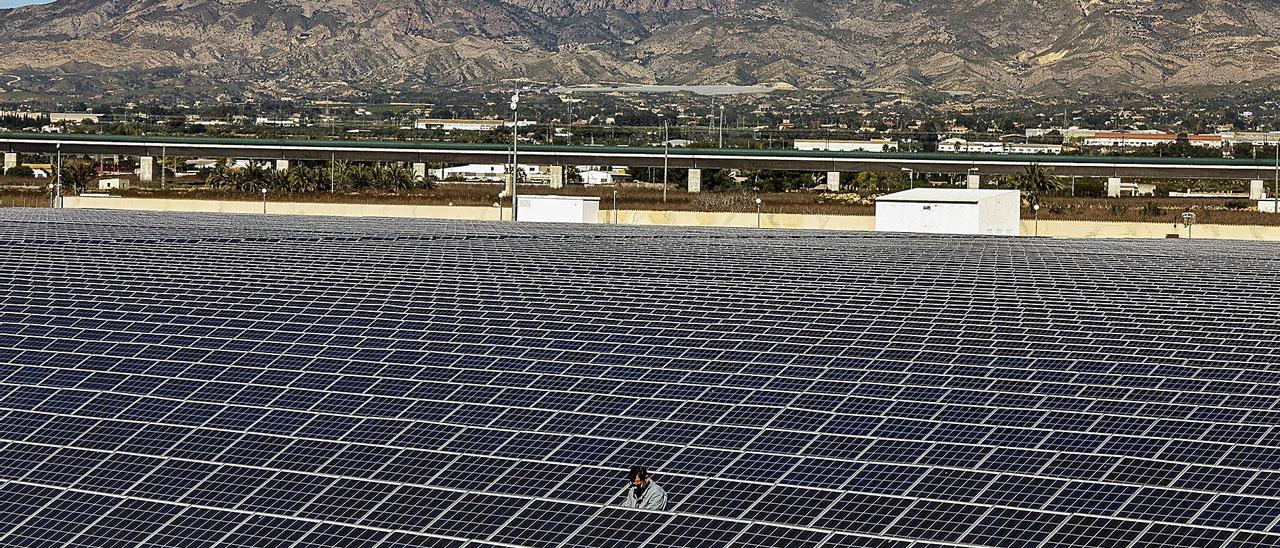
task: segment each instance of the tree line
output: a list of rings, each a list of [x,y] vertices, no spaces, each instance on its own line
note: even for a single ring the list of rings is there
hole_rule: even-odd
[[[264,188],[270,191],[299,192],[357,192],[362,191],[390,193],[432,189],[436,185],[429,172],[423,176],[416,176],[408,166],[400,163],[368,164],[337,161],[322,166],[318,165],[294,164],[283,170],[279,170],[257,163],[242,167],[228,164],[225,160],[221,160],[212,167],[201,170],[200,176],[212,189],[238,191],[257,191]]]

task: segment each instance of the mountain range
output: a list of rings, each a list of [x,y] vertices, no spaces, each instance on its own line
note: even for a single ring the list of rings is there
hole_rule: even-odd
[[[254,95],[339,97],[372,93],[510,87],[511,79],[541,83],[779,84],[812,91],[885,90],[904,92],[921,90],[1001,96],[1037,97],[1138,90],[1153,92],[1233,87],[1274,88],[1280,83],[1280,2],[1269,0],[326,0],[62,0],[0,12],[0,82],[39,81],[46,91],[106,94],[169,93],[202,97]]]

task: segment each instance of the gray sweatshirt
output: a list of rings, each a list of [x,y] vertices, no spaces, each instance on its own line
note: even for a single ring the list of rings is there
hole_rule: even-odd
[[[627,487],[624,493],[624,501],[622,505],[625,508],[630,508],[650,510],[664,510],[667,502],[666,492],[656,483],[651,482],[638,499],[635,495],[633,487]]]

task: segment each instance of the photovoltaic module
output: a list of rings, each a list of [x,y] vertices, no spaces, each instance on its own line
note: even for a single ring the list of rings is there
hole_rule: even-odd
[[[1235,241],[1071,240],[758,230],[0,209],[0,546],[147,547],[641,547],[1067,547],[1280,547],[1280,244]],[[669,497],[663,512],[621,508],[631,465],[647,466]]]

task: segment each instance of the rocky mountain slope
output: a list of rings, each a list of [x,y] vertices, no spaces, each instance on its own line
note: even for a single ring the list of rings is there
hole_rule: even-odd
[[[604,82],[707,84],[786,83],[803,89],[921,89],[1001,95],[1040,96],[1104,90],[1155,89],[1235,85],[1272,86],[1280,81],[1280,3],[1268,0],[331,0],[59,0],[50,4],[0,11],[0,74],[58,76],[65,87],[127,90],[140,86],[221,92],[342,94],[365,90],[413,90],[499,86],[509,78],[561,84]]]

